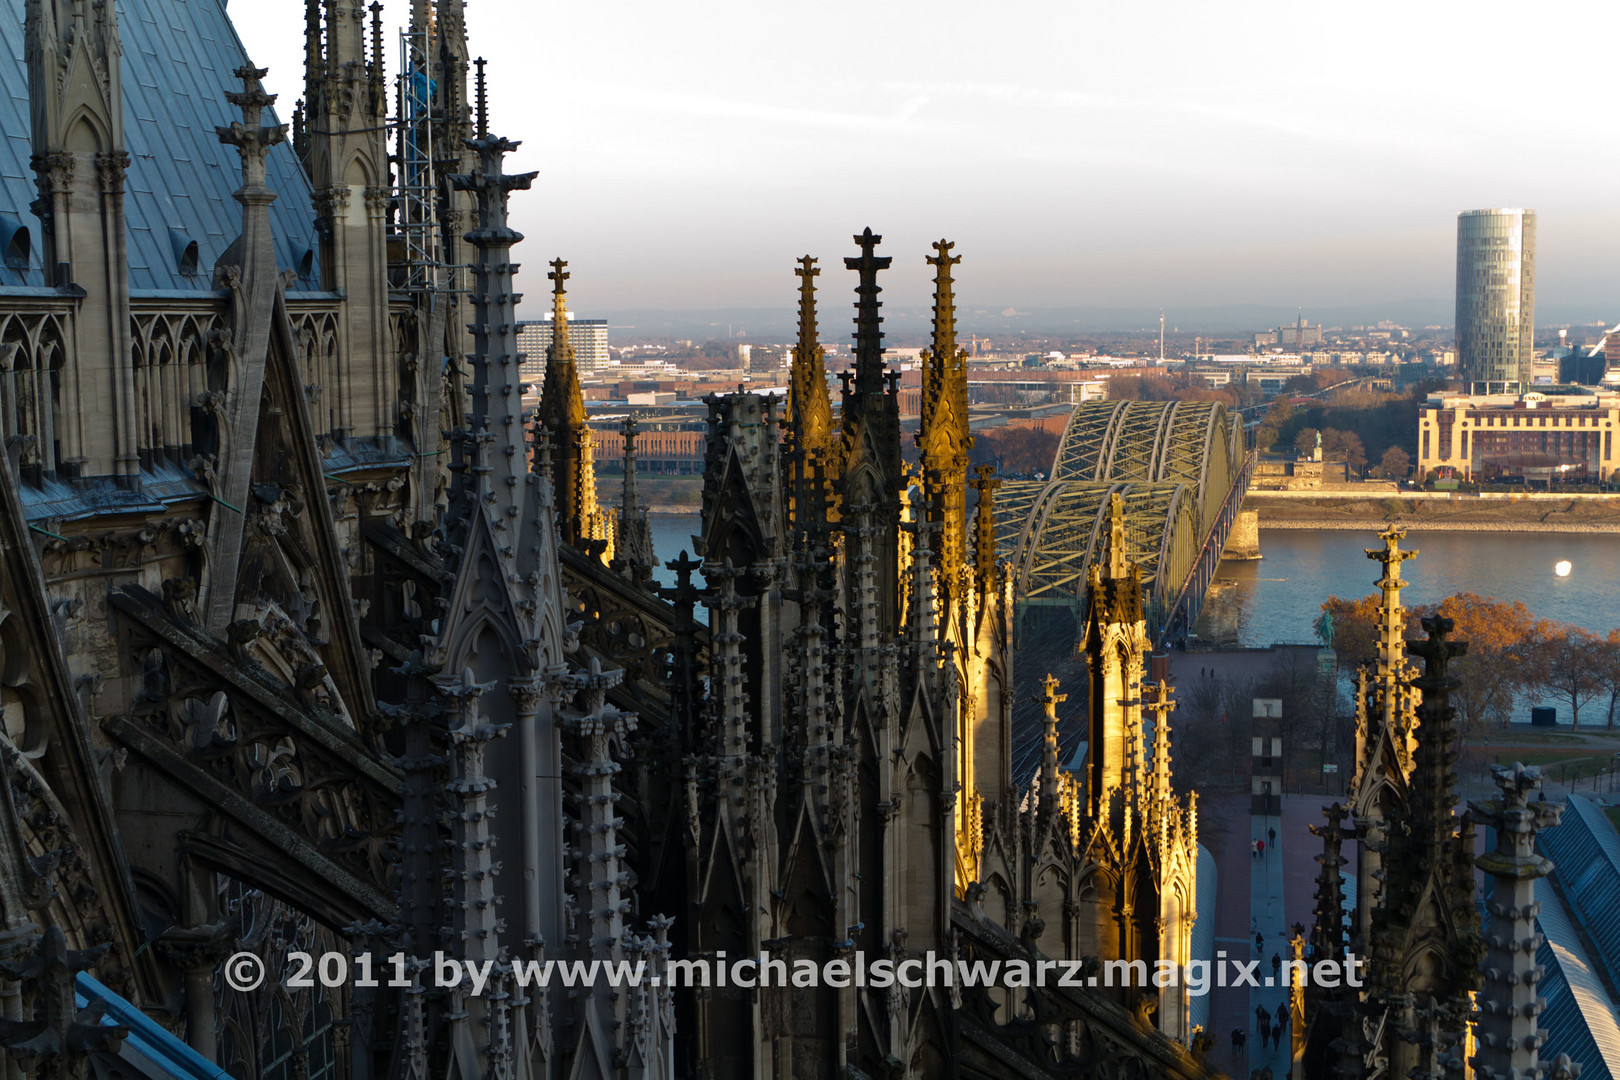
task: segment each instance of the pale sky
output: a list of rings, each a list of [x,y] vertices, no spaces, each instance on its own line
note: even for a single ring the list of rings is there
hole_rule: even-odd
[[[469,0],[470,51],[490,60],[492,130],[525,143],[508,168],[541,172],[532,191],[513,196],[530,314],[546,289],[543,263],[558,254],[570,260],[573,305],[583,313],[640,308],[788,307],[795,303],[793,259],[815,254],[839,291],[852,234],[870,224],[895,260],[884,299],[926,305],[930,239],[957,240],[961,302],[982,307],[1280,305],[1307,308],[1453,296],[1457,211],[1490,206],[1526,206],[1538,211],[1538,305],[1590,307],[1592,319],[1620,318],[1620,143],[1608,43],[1620,38],[1620,5],[1587,3],[1058,2],[815,0],[811,3]],[[302,5],[293,0],[231,0],[228,9],[288,118],[302,84]],[[385,0],[385,23],[400,26],[408,0]]]

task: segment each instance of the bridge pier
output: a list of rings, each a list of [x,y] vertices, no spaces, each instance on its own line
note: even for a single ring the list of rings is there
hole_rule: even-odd
[[[1237,582],[1232,579],[1217,578],[1209,583],[1196,625],[1198,647],[1215,649],[1236,648],[1239,644],[1239,623],[1240,609]]]
[[[1222,558],[1240,560],[1257,560],[1262,558],[1259,543],[1259,511],[1243,510],[1236,515]]]

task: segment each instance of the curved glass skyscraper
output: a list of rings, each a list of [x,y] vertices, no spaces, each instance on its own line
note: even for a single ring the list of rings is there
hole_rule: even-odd
[[[1531,385],[1532,346],[1534,317],[1535,211],[1520,209],[1486,209],[1459,213],[1456,295],[1456,340],[1459,374],[1469,393],[1523,392]]]

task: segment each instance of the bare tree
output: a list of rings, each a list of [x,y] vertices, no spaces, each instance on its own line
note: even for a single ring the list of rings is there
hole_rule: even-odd
[[[1602,670],[1606,657],[1605,643],[1589,632],[1574,626],[1561,626],[1535,646],[1533,651],[1538,686],[1570,706],[1573,727],[1579,728],[1579,710],[1609,686]]]

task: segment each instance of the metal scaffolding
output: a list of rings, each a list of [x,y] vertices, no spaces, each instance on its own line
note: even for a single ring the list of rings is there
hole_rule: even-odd
[[[438,89],[433,79],[427,31],[406,29],[399,32],[400,73],[397,78],[395,127],[397,171],[396,229],[403,246],[402,258],[394,260],[399,276],[393,285],[404,292],[417,294],[456,291],[459,283],[455,267],[445,265],[438,210],[441,194],[434,153],[435,101]]]

